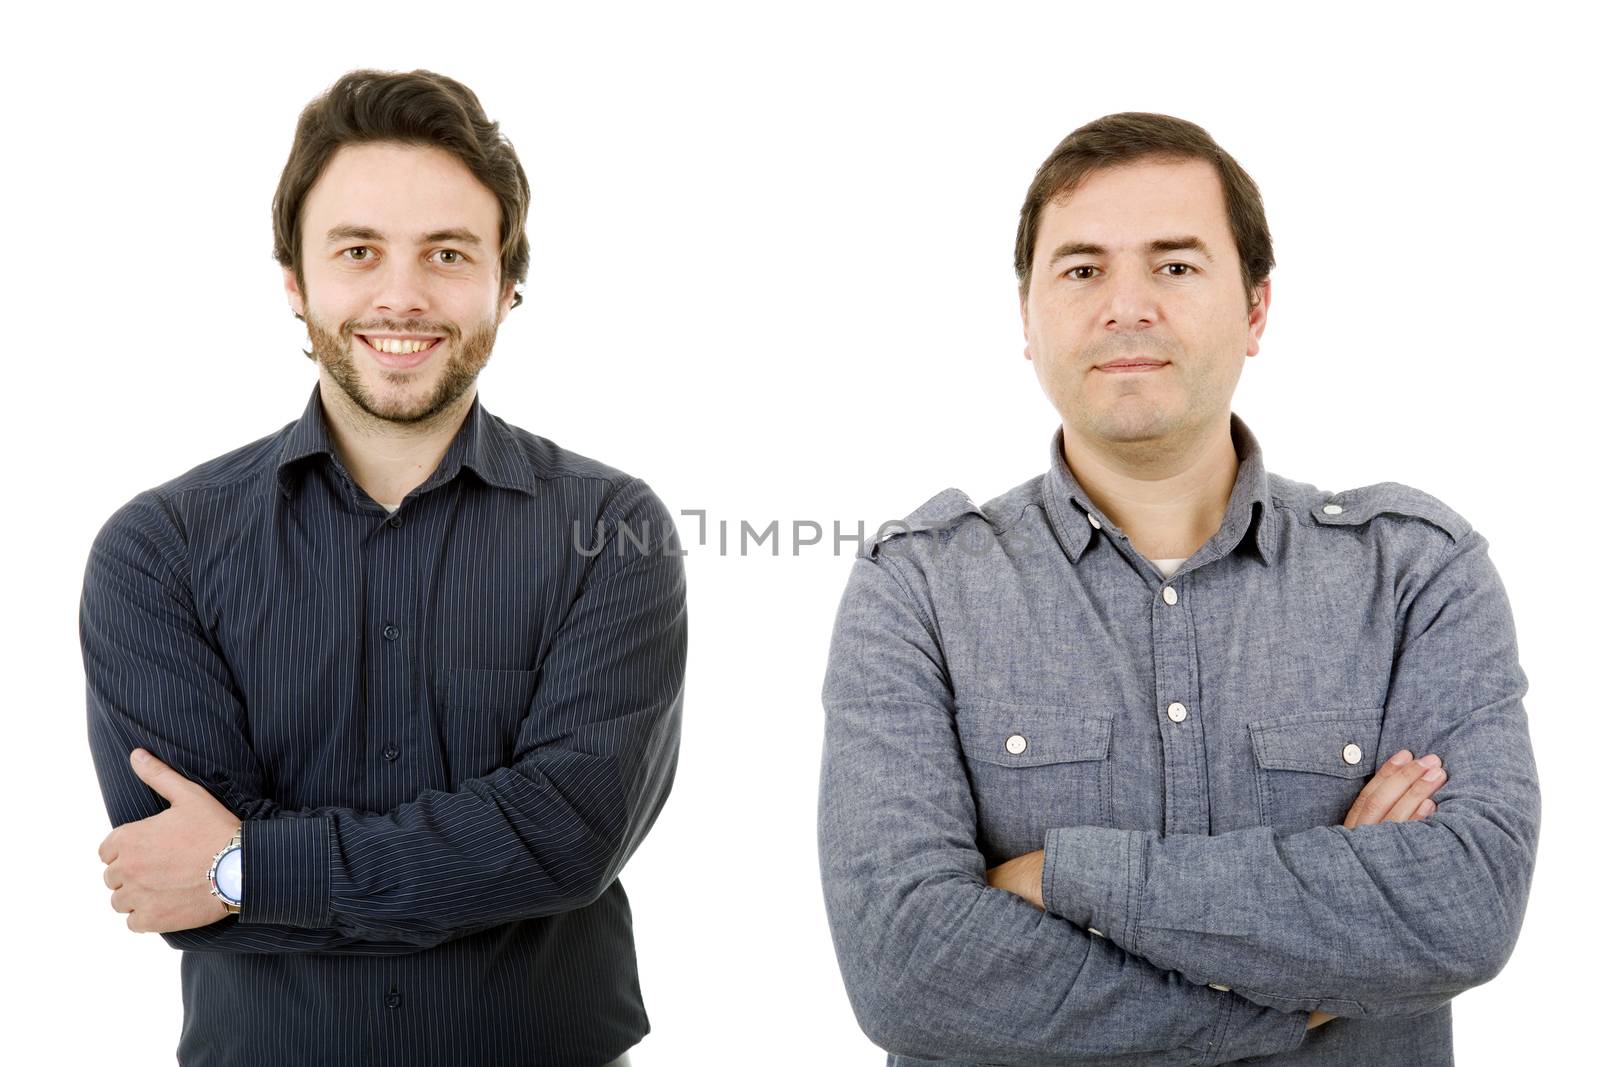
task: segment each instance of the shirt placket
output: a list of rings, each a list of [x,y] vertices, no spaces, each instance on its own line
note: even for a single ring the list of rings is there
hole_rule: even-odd
[[[420,532],[399,513],[385,517],[380,510],[371,515],[373,526],[361,549],[366,624],[365,698],[364,719],[369,726],[363,760],[374,810],[385,811],[414,797],[421,784],[419,777],[432,760],[416,727],[419,677],[422,673],[419,657],[423,637],[417,603],[417,553],[409,545]]]
[[[1163,831],[1166,835],[1209,833],[1209,803],[1204,755],[1205,750],[1196,663],[1194,615],[1184,600],[1193,583],[1182,579],[1160,583],[1150,601],[1150,619],[1155,677],[1156,711],[1162,742],[1162,764],[1165,778]]]

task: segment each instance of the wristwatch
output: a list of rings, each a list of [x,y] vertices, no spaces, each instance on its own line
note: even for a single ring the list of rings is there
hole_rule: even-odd
[[[215,856],[208,871],[208,879],[211,893],[219,899],[228,913],[239,914],[242,900],[242,826]]]

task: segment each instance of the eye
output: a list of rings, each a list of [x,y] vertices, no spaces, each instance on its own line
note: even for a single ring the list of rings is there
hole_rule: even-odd
[[[446,261],[446,265],[457,265],[465,261],[466,257],[458,251],[451,249],[441,249],[437,254],[441,256],[451,256],[456,257],[452,260]]]
[[[1097,270],[1098,268],[1086,265],[1069,268],[1062,276],[1072,278],[1075,280],[1087,280],[1077,272],[1082,271]]]
[[[1180,262],[1163,264],[1162,270],[1173,267],[1182,268],[1183,273],[1174,275],[1169,274],[1169,277],[1184,277],[1192,275],[1197,269],[1189,264]]]
[[[341,251],[341,256],[351,253],[359,252],[369,254],[356,257],[351,257],[352,261],[359,262],[367,261],[370,257],[370,249],[365,246],[355,246]]]

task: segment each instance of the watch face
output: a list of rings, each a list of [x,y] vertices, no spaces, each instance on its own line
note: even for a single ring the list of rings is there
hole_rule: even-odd
[[[242,848],[234,847],[225,852],[218,863],[215,878],[218,891],[230,904],[238,905],[242,899]]]

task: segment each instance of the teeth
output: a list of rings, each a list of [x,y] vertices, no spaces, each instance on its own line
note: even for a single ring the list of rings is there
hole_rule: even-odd
[[[367,343],[377,350],[392,354],[405,354],[417,352],[428,347],[435,342],[431,339],[424,341],[413,341],[366,337]]]

